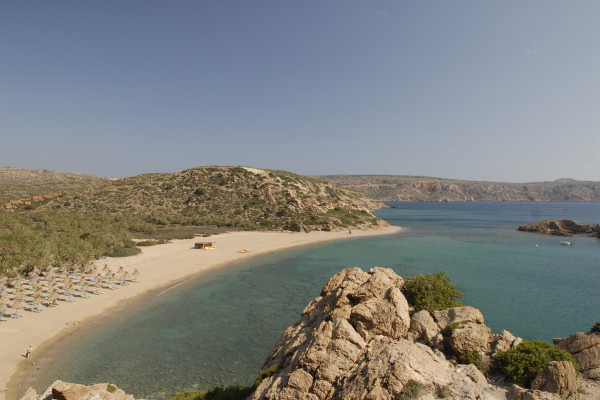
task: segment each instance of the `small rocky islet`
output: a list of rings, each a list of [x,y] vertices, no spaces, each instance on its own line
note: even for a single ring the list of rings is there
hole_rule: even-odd
[[[376,267],[367,272],[357,268],[347,268],[333,276],[316,299],[306,307],[298,321],[286,330],[263,364],[263,371],[271,371],[248,398],[253,400],[320,399],[491,399],[526,400],[577,399],[600,399],[600,333],[579,332],[567,338],[553,339],[556,346],[572,355],[579,365],[579,373],[569,361],[554,361],[539,373],[528,389],[519,386],[500,375],[484,374],[473,364],[459,364],[456,355],[470,352],[478,354],[482,362],[489,365],[499,352],[517,348],[523,341],[506,331],[494,335],[486,325],[481,311],[469,306],[454,307],[440,311],[416,311],[403,294],[404,280],[391,269]],[[35,400],[48,398],[71,399],[95,398],[121,400],[134,398],[109,384],[86,386],[57,381],[40,397],[31,388],[21,400]]]
[[[520,231],[541,233],[550,235],[565,236],[567,237],[576,234],[587,234],[590,236],[600,238],[600,224],[592,225],[566,219],[558,219],[554,220],[550,220],[532,223],[527,225],[519,226],[518,230]]]

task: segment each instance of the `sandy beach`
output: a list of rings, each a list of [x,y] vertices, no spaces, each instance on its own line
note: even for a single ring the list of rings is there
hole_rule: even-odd
[[[207,238],[199,238],[173,241],[166,244],[143,248],[143,252],[139,255],[125,258],[107,258],[95,262],[99,270],[106,265],[115,270],[122,266],[131,274],[136,268],[140,271],[139,282],[121,287],[117,290],[104,290],[104,294],[94,295],[88,299],[78,298],[73,302],[60,301],[58,307],[46,308],[42,313],[37,313],[21,310],[22,318],[10,320],[0,323],[0,399],[13,400],[22,389],[18,387],[19,381],[36,362],[36,353],[41,351],[62,336],[110,311],[122,306],[151,291],[164,287],[169,287],[192,276],[229,264],[237,263],[254,256],[262,255],[289,248],[328,241],[394,233],[401,229],[400,227],[390,227],[381,229],[366,231],[353,230],[351,235],[347,231],[333,232],[290,233],[286,232],[233,232]],[[211,241],[216,244],[216,248],[208,250],[194,250],[194,242]],[[28,345],[33,347],[33,357],[26,360],[25,355]],[[248,249],[248,253],[240,253],[241,249]]]

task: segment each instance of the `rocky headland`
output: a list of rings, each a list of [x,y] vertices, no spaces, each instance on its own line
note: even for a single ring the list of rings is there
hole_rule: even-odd
[[[600,182],[592,181],[579,181],[572,179],[559,179],[554,181],[519,183],[480,181],[472,181],[421,176],[385,175],[322,175],[317,178],[336,184],[341,187],[357,191],[370,198],[382,201],[446,201],[450,202],[457,201],[567,201],[571,202],[584,201],[600,201]]]
[[[578,222],[572,220],[562,219],[560,220],[551,220],[538,222],[522,226],[519,226],[518,230],[521,231],[534,232],[552,235],[565,236],[571,236],[575,234],[588,234],[594,237],[600,237],[600,224],[592,225]]]
[[[494,335],[486,325],[482,313],[471,306],[454,307],[441,311],[415,311],[403,294],[404,280],[391,269],[377,267],[365,272],[357,268],[345,269],[331,278],[318,297],[306,307],[298,321],[286,330],[263,364],[263,378],[249,398],[253,400],[390,399],[498,399],[509,400],[600,399],[600,334],[579,332],[568,338],[554,339],[558,347],[572,354],[580,365],[580,372],[568,361],[553,361],[537,375],[528,389],[512,383],[503,376],[483,373],[500,352],[517,348],[523,341],[506,331]],[[461,358],[462,354],[477,354],[477,362],[468,364]],[[43,399],[30,390],[25,400]],[[99,389],[107,389],[104,383]]]

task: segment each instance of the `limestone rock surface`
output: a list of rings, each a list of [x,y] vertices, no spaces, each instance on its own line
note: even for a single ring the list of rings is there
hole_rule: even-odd
[[[441,392],[449,399],[506,399],[506,389],[489,384],[485,376],[472,365],[454,365],[435,347],[444,341],[442,329],[454,322],[466,322],[462,332],[456,334],[456,347],[469,348],[476,342],[478,349],[488,350],[491,337],[480,312],[472,307],[459,307],[430,315],[427,311],[416,313],[410,318],[410,308],[401,290],[405,282],[390,269],[375,268],[367,272],[356,268],[343,270],[330,279],[319,296],[307,306],[298,322],[287,329],[268,357],[263,368],[279,365],[278,371],[262,381],[250,398],[275,400],[292,399],[395,399],[407,384],[420,384],[424,398],[436,398]]]
[[[45,400],[49,399],[60,400],[135,400],[133,396],[127,394],[123,391],[115,386],[106,383],[96,384],[88,386],[65,382],[57,380],[42,394],[38,396],[35,390],[29,389],[21,400]]]
[[[596,333],[582,332],[577,332],[567,338],[558,341],[557,346],[562,349],[572,354],[579,366],[583,376],[589,379],[600,379],[600,334]]]
[[[550,363],[545,369],[541,371],[531,384],[531,388],[553,393],[558,394],[561,398],[565,399],[577,392],[577,374],[575,368],[571,362],[565,361],[555,362]]]

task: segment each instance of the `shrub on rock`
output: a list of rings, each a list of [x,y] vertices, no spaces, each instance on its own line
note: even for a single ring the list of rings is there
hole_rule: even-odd
[[[442,270],[441,272],[411,277],[407,278],[404,288],[404,293],[407,300],[414,308],[415,311],[427,310],[429,312],[442,310],[454,307],[458,307],[463,306],[461,302],[457,300],[463,297],[462,293],[455,288],[450,282],[450,278],[446,276]]]
[[[536,340],[526,340],[514,349],[498,352],[495,362],[495,367],[516,383],[528,388],[539,373],[553,361],[571,361],[577,371],[578,365],[571,355],[567,352],[547,342]]]

